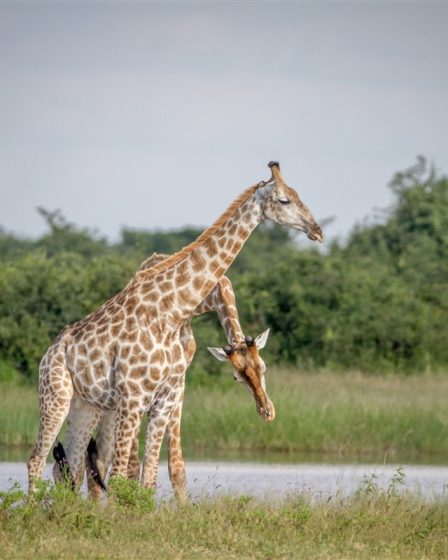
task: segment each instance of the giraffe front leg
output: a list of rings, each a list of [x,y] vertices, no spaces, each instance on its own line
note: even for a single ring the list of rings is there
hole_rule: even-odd
[[[142,414],[137,407],[132,407],[132,404],[122,399],[118,404],[115,425],[115,449],[111,473],[110,477],[121,476],[127,478],[128,464],[132,445],[138,434]]]
[[[169,419],[167,431],[168,463],[169,474],[175,497],[179,504],[187,502],[185,466],[181,446],[181,418],[185,385],[185,373],[191,362],[194,356],[196,348],[196,344],[190,324],[185,324],[181,331],[181,343],[184,353],[185,362],[179,365],[179,371],[182,375],[176,395],[176,400]],[[209,303],[205,300],[200,311],[202,313],[212,309]]]
[[[182,405],[183,404],[183,393],[173,410],[169,420],[167,432],[168,456],[168,466],[170,479],[176,499],[179,503],[184,503],[187,501],[186,486],[186,480],[185,467],[181,445],[181,436],[180,432]]]
[[[161,444],[172,413],[179,401],[179,396],[183,394],[183,384],[175,389],[160,402],[156,403],[148,412],[148,421],[145,440],[145,448],[142,473],[141,482],[144,487],[155,488],[157,476]]]
[[[139,434],[140,432],[139,429],[132,443],[130,455],[128,465],[127,471],[127,475],[128,479],[135,480],[140,480],[140,474],[141,468],[140,470],[139,451]]]
[[[148,420],[145,439],[145,446],[141,479],[141,484],[147,488],[156,488],[156,483],[158,470],[160,450],[166,428],[168,423],[169,415],[159,415],[153,411],[148,413]]]

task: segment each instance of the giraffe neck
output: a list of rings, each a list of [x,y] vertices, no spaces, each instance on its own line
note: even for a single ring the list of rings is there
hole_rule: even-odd
[[[232,345],[244,341],[244,335],[240,323],[233,290],[230,281],[227,277],[223,277],[217,286],[217,292],[215,300],[215,309],[217,312],[223,329],[226,335],[227,341]]]
[[[228,343],[232,345],[244,341],[244,335],[240,323],[234,294],[231,282],[225,275],[218,283],[212,291],[202,303],[195,309],[194,314],[196,316],[212,311],[217,312]]]
[[[244,192],[215,223],[209,228],[194,242],[183,250],[148,270],[144,270],[139,273],[139,286],[142,293],[151,293],[152,304],[157,306],[159,318],[163,315],[165,321],[178,323],[189,319],[201,302],[205,299],[225,273],[256,226],[263,221],[262,198],[257,191],[257,187],[252,187]]]

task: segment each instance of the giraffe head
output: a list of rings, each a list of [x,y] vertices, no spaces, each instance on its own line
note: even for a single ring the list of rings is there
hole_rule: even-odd
[[[269,328],[255,339],[250,336],[246,336],[244,342],[239,342],[231,345],[227,345],[222,348],[208,348],[212,355],[221,361],[230,361],[233,367],[233,376],[235,381],[245,384],[254,397],[256,405],[257,411],[263,420],[270,422],[274,420],[275,416],[275,409],[273,404],[266,393],[265,376],[266,366],[263,360],[259,354],[259,350],[265,346],[269,333]]]
[[[312,240],[323,241],[323,234],[320,226],[307,206],[303,203],[298,194],[294,189],[288,186],[281,175],[279,163],[273,161],[268,164],[271,170],[272,175],[269,181],[259,183],[257,191],[262,200],[262,215],[263,219],[268,219],[282,225],[302,231]]]

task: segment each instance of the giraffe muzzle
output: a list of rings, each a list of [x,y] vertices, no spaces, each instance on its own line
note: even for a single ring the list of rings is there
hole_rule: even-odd
[[[258,405],[257,403],[257,410],[260,416],[264,421],[268,422],[272,422],[275,418],[275,408],[273,404],[269,399],[264,405]]]
[[[307,232],[307,236],[310,240],[314,241],[318,241],[322,243],[324,238],[323,233],[321,227],[317,225],[311,230]]]

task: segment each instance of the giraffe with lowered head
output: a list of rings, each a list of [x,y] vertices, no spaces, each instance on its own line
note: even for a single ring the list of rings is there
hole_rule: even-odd
[[[245,190],[214,223],[187,247],[155,266],[138,272],[123,290],[85,318],[63,329],[41,360],[39,379],[40,405],[40,421],[38,439],[28,463],[29,488],[33,491],[36,479],[41,477],[46,458],[67,415],[74,395],[90,405],[92,426],[97,421],[98,408],[106,410],[116,409],[115,429],[115,449],[110,476],[126,476],[131,448],[137,434],[143,414],[148,411],[150,418],[149,433],[163,434],[184,378],[187,360],[181,340],[181,328],[223,276],[256,226],[266,219],[305,232],[310,239],[323,241],[322,230],[295,190],[284,182],[278,162],[270,162],[271,178]],[[143,484],[152,477],[144,474]],[[72,465],[73,471],[78,472],[79,465]]]

